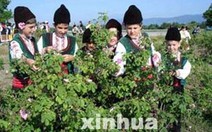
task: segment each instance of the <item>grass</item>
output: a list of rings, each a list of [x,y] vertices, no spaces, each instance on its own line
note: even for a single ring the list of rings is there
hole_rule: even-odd
[[[9,55],[8,57],[9,52],[8,47],[8,43],[5,43],[1,45],[0,48],[0,89],[4,89],[11,88],[12,74],[10,73],[9,60]]]
[[[0,57],[3,56],[8,55],[8,51],[9,53],[8,48],[8,43],[2,43],[4,44],[0,45]]]

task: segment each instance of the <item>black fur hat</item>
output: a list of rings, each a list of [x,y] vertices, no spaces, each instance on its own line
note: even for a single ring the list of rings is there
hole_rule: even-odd
[[[181,40],[181,36],[179,31],[178,28],[174,27],[170,27],[172,28],[169,28],[165,37],[165,39],[169,41],[170,40],[180,41]]]
[[[14,19],[16,26],[16,28],[18,28],[18,24],[21,22],[25,23],[29,20],[33,18],[37,18],[35,16],[27,7],[23,6],[17,6],[14,10]]]
[[[143,20],[141,12],[135,5],[131,5],[125,13],[124,17],[124,21],[123,21],[125,25],[130,24],[138,24],[142,23]]]
[[[57,24],[61,23],[65,23],[69,24],[71,20],[70,19],[70,14],[68,10],[65,6],[65,5],[62,4],[60,7],[61,8],[59,8],[55,11],[54,18],[54,23]]]
[[[92,37],[91,39],[92,31],[88,28],[84,31],[82,39],[83,44],[84,43],[89,43],[93,42]]]
[[[116,28],[118,31],[118,38],[120,39],[122,36],[122,26],[118,21],[114,19],[110,19],[106,24],[106,27],[107,29],[112,28]]]

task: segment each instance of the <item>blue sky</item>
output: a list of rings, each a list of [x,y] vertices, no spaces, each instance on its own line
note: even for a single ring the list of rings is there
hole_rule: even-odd
[[[53,22],[53,16],[56,9],[60,7],[61,4],[63,4],[69,9],[71,16],[71,25],[74,23],[78,24],[81,19],[85,25],[90,20],[98,18],[98,12],[104,12],[108,14],[109,18],[122,19],[125,12],[129,6],[133,4],[137,6],[141,10],[144,20],[145,18],[162,17],[172,17],[190,14],[201,14],[207,10],[212,2],[209,0],[11,0],[11,2],[8,6],[8,9],[11,9],[13,11],[16,6],[27,6],[36,16],[37,20],[41,22],[44,21],[48,21],[51,25]]]

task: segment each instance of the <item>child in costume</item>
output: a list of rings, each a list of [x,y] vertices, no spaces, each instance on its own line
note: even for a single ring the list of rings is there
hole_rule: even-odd
[[[184,89],[186,81],[185,79],[187,78],[191,71],[191,65],[187,58],[183,56],[179,49],[180,49],[181,41],[181,36],[179,31],[178,28],[174,27],[170,27],[172,28],[169,28],[165,37],[167,49],[168,51],[168,55],[172,56],[168,58],[171,58],[166,62],[167,64],[165,65],[174,69],[170,69],[170,74],[173,78],[173,83],[171,84],[173,87],[173,92],[178,94],[182,94],[184,91]],[[175,122],[173,125],[173,131],[176,132],[180,132],[181,130],[181,124],[180,122],[181,118],[180,116],[176,118],[178,118],[178,122]]]
[[[169,28],[165,37],[166,41],[166,44],[168,52],[173,58],[173,60],[171,60],[169,65],[172,65],[176,67],[170,74],[173,76],[174,80],[173,82],[173,86],[176,91],[183,92],[186,77],[190,74],[191,69],[191,65],[187,58],[183,56],[179,49],[180,49],[180,46],[181,38],[179,30],[177,28],[173,27],[174,28]]]
[[[123,22],[126,29],[127,35],[126,35],[119,40],[115,53],[115,55],[113,59],[114,62],[118,64],[120,68],[116,75],[117,76],[124,74],[125,70],[124,66],[126,65],[126,62],[123,57],[126,53],[131,53],[142,52],[143,50],[147,50],[151,51],[151,57],[149,57],[147,64],[147,66],[157,67],[158,66],[161,59],[161,57],[160,53],[155,51],[153,44],[149,42],[149,47],[146,47],[145,40],[150,40],[149,36],[145,33],[142,32],[142,22],[143,20],[141,12],[135,5],[131,5],[125,13]],[[152,49],[147,49],[150,48]]]
[[[33,70],[37,70],[37,66],[36,68],[34,64],[35,64],[34,57],[35,55],[38,51],[35,38],[33,36],[34,31],[35,33],[36,27],[36,18],[34,14],[26,7],[22,6],[19,6],[15,8],[14,13],[14,19],[18,33],[14,36],[13,40],[9,43],[9,56],[11,64],[14,60],[18,59],[19,60],[21,59],[27,63]],[[30,84],[30,79],[28,75],[20,73],[17,66],[15,73],[14,71],[13,73],[13,77],[12,84],[13,89],[20,89],[24,88],[28,85]]]
[[[114,57],[116,48],[119,40],[122,36],[122,25],[115,19],[110,19],[106,24],[106,29],[108,29],[112,36],[111,37],[107,45],[105,50],[108,52],[109,52],[110,57],[112,58]]]
[[[92,30],[91,32],[90,28],[87,28],[84,32],[82,38],[82,42],[84,45],[81,49],[84,53],[89,54],[91,54],[96,48],[94,40],[92,38]]]
[[[72,61],[73,61],[75,56],[78,49],[78,44],[77,46],[76,38],[67,34],[69,26],[70,21],[70,14],[67,8],[63,4],[55,11],[54,18],[54,23],[55,31],[52,33],[47,33],[42,35],[39,40],[37,44],[38,46],[39,53],[43,54],[48,52],[52,50],[54,50],[58,52],[63,56],[64,60],[62,64],[61,65],[63,72],[68,74],[73,73],[73,66]]]

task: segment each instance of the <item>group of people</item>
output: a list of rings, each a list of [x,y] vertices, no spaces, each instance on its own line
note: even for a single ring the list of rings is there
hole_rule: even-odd
[[[10,23],[0,23],[0,43],[7,42],[12,40],[12,38],[14,31],[13,25]]]
[[[48,32],[46,33],[50,32],[50,28],[49,23],[48,21],[43,21],[45,22],[38,23],[38,27],[43,31]]]
[[[54,12],[54,32],[50,33],[44,33],[37,42],[33,36],[32,36],[36,29],[36,17],[27,7],[21,6],[16,7],[14,11],[14,18],[16,26],[19,32],[15,35],[12,41],[10,42],[9,47],[10,60],[17,59],[21,59],[31,66],[32,69],[36,70],[35,62],[34,57],[36,53],[45,54],[52,50],[58,51],[64,59],[63,62],[63,67],[70,67],[71,63],[74,59],[79,48],[76,40],[75,36],[71,36],[67,34],[69,25],[70,21],[71,22],[69,10],[63,4]],[[115,19],[111,19],[106,23],[105,28],[113,34],[110,39],[106,48],[112,53],[111,59],[119,66],[119,70],[115,74],[116,78],[122,76],[125,72],[125,67],[127,62],[124,58],[124,54],[130,54],[138,52],[142,52],[143,50],[147,50],[151,53],[148,60],[145,65],[148,67],[154,68],[159,66],[162,60],[161,54],[155,50],[154,45],[151,41],[148,48],[144,43],[147,37],[148,41],[150,38],[147,34],[142,32],[143,17],[141,12],[135,5],[131,5],[127,10],[124,15],[123,23],[127,33],[125,36],[122,36],[122,25]],[[175,70],[170,71],[170,75],[173,76],[174,80],[173,87],[176,89],[180,89],[183,93],[184,85],[184,81],[190,73],[191,69],[191,65],[187,58],[184,58],[180,51],[181,39],[181,35],[179,30],[175,27],[168,28],[165,38],[165,40],[168,53],[172,54],[175,58],[173,62],[170,62],[174,65],[180,65],[180,68]],[[91,39],[92,31],[89,27],[84,31],[82,41],[86,45],[81,49],[87,53],[91,53],[95,48],[96,43]],[[14,89],[21,89],[26,87],[30,82],[29,76],[25,75],[24,77],[19,75],[19,73],[14,73],[12,85]],[[67,74],[71,73],[71,69],[67,68],[66,72]]]
[[[84,31],[84,29],[83,24],[81,27],[81,23],[78,27],[75,23],[72,27],[72,34],[75,36],[79,34],[82,35]]]

